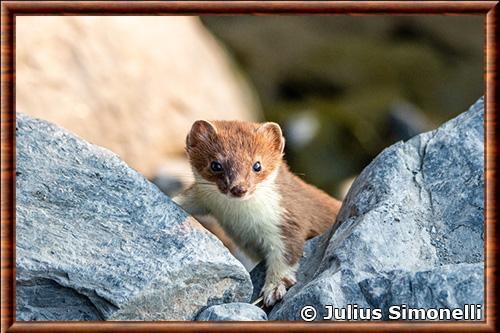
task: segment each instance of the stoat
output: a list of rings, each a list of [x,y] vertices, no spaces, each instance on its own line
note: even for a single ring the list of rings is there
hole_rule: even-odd
[[[249,256],[257,261],[266,259],[266,280],[262,291],[265,306],[269,307],[282,299],[288,288],[296,283],[295,274],[306,240],[322,233],[335,222],[341,203],[324,192],[306,183],[289,171],[287,164],[283,159],[285,140],[279,125],[271,122],[261,124],[238,121],[210,121],[199,120],[194,123],[186,139],[186,149],[195,179],[194,184],[173,200],[193,215],[213,214],[225,231]]]

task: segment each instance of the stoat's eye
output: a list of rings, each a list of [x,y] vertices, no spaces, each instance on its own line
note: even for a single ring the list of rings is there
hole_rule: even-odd
[[[259,163],[261,162],[256,162],[253,166],[253,170],[256,172],[260,172],[262,168],[261,164]]]
[[[211,163],[211,170],[214,172],[219,172],[223,171],[223,167],[222,166],[218,161],[214,161],[212,162]]]

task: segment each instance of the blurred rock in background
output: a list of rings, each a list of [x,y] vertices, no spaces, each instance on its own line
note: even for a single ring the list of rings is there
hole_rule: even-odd
[[[92,142],[110,149],[119,155],[132,167],[150,178],[156,177],[161,170],[175,170],[174,175],[184,182],[184,177],[190,177],[190,168],[177,168],[184,158],[185,137],[193,121],[197,119],[240,119],[253,120],[259,117],[259,106],[252,90],[226,52],[195,17],[102,17],[24,16],[16,19],[16,104],[18,111],[51,121]],[[175,158],[181,162],[175,162],[175,167],[164,166],[165,162]],[[173,190],[180,184],[174,181]]]
[[[349,179],[356,175],[384,148],[399,140],[406,140],[415,135],[434,128],[457,115],[457,110],[464,110],[483,93],[483,17],[417,16],[381,16],[363,17],[341,16],[282,16],[266,17],[244,16],[207,16],[202,18],[203,22],[232,52],[243,70],[249,75],[259,94],[266,119],[284,124],[287,140],[286,157],[293,171],[332,194],[342,196]]]

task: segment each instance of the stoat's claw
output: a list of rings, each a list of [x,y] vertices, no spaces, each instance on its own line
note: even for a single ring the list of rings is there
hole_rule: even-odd
[[[282,282],[283,282],[286,288],[287,289],[288,289],[294,285],[295,285],[297,281],[296,281],[295,277],[284,277],[283,279],[282,277]]]
[[[278,301],[282,300],[287,291],[286,288],[285,284],[283,282],[279,282],[277,285],[273,286],[268,286],[264,288],[263,297],[264,295],[264,304],[266,307],[270,307],[274,305]]]

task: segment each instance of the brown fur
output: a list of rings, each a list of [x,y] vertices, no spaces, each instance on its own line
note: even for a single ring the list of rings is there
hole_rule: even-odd
[[[287,253],[287,260],[290,265],[296,264],[302,255],[305,240],[309,239],[323,233],[336,221],[336,217],[341,207],[341,202],[337,200],[315,187],[306,183],[298,177],[289,171],[287,165],[283,162],[277,180],[278,186],[282,199],[281,203],[285,210],[282,227],[283,239],[286,245]]]

